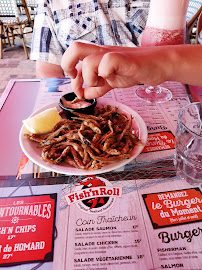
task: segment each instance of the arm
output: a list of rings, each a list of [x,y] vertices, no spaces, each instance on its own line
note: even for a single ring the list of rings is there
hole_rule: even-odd
[[[64,77],[64,73],[60,66],[61,62],[62,54],[63,56],[64,51],[56,33],[52,5],[48,0],[39,0],[36,14],[35,19],[32,42],[31,50],[30,59],[36,60],[36,77],[39,78],[60,77]]]
[[[95,98],[103,95],[110,90],[117,87],[129,87],[141,83],[145,83],[151,85],[156,85],[168,80],[178,81],[184,83],[202,86],[202,60],[201,62],[202,49],[202,45],[185,45],[163,46],[135,48],[100,46],[89,44],[84,44],[76,42],[71,45],[65,53],[62,60],[62,67],[67,74],[72,78],[72,88],[79,97],[91,98]],[[83,79],[87,85],[86,89],[82,87]],[[76,65],[79,60],[83,61],[76,66]]]
[[[36,61],[36,78],[40,78],[38,79],[45,78],[65,78],[64,72],[62,68],[58,65],[45,62],[40,61]]]
[[[199,86],[202,86],[202,45],[184,45],[180,46],[173,46],[172,53],[170,57],[171,58],[170,62],[172,63],[172,67],[173,67],[171,75],[170,80],[176,81],[187,84]]]

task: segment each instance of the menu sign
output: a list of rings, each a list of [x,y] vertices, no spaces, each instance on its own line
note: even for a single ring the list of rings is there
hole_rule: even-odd
[[[62,193],[61,204],[58,225],[58,235],[56,242],[54,257],[54,269],[69,269],[73,270],[88,269],[118,269],[123,269],[123,267],[135,265],[140,268],[144,260],[145,265],[145,269],[149,269],[151,258],[148,254],[147,257],[143,251],[148,249],[148,245],[143,227],[143,222],[140,207],[135,207],[139,200],[131,194],[123,194],[123,186],[117,181],[115,185],[102,177],[92,176],[83,179],[75,184],[64,186]],[[66,260],[61,259],[66,257]]]
[[[149,194],[142,194],[143,197],[154,228],[155,229],[162,227],[170,226],[199,221],[202,221],[202,194],[199,188],[195,188],[191,189],[187,189],[167,192]]]
[[[43,261],[53,261],[53,238],[55,221],[56,201],[57,194],[53,194],[17,197],[4,198],[0,198],[0,265],[9,265],[32,262]]]
[[[202,234],[201,219],[201,191],[197,188],[179,189],[179,185],[183,185],[185,181],[181,179],[166,181],[162,179],[129,180],[125,179],[121,181],[110,181],[98,176],[92,176],[88,177],[81,177],[80,180],[63,186],[61,197],[61,202],[58,220],[58,236],[56,240],[54,254],[53,269],[68,270],[87,270],[91,269],[96,270],[124,270],[139,269],[143,270],[154,269],[187,269],[185,270],[201,269],[202,256],[201,239]],[[172,185],[173,191],[165,191],[169,185]],[[156,193],[151,193],[155,190],[160,192]],[[167,217],[167,211],[171,217]],[[171,226],[177,224],[181,226]],[[154,228],[155,223],[158,227]]]

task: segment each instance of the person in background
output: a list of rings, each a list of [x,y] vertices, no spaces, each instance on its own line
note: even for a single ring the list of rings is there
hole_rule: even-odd
[[[56,77],[63,78],[65,75],[61,67],[61,60],[64,53],[73,41],[84,41],[95,44],[104,45],[131,47],[139,46],[141,38],[147,19],[149,8],[150,0],[140,0],[136,1],[120,0],[73,0],[38,0],[38,5],[35,19],[30,58],[36,61],[36,78],[45,78]]]
[[[133,48],[110,46],[100,46],[78,42],[74,42],[65,52],[62,59],[62,68],[72,79],[71,85],[73,90],[79,98],[84,98],[89,99],[101,97],[113,88],[124,88],[139,84],[158,85],[165,81],[176,81],[187,84],[202,86],[202,63],[201,59],[202,53],[202,45],[175,45]],[[85,82],[86,87],[83,87],[84,83]]]

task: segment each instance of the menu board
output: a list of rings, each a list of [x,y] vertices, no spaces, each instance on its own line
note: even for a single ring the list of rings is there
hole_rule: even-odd
[[[202,228],[202,194],[200,189],[191,187],[183,180],[179,178],[151,180],[147,179],[143,180],[128,180],[109,182],[106,178],[95,176],[75,180],[74,183],[63,186],[58,224],[58,237],[56,241],[53,266],[54,265],[53,269],[70,270],[114,270],[139,269],[143,270],[154,269],[176,269],[197,270],[202,269],[202,248],[201,244]]]
[[[36,262],[45,262],[53,260],[53,251],[55,223],[56,202],[57,194],[53,192],[53,194],[40,195],[24,196],[1,198],[0,199],[0,266]]]

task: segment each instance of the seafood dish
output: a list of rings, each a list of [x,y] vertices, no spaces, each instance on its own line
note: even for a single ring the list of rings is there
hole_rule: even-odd
[[[140,139],[139,139],[133,126],[133,115],[129,116],[119,111],[118,107],[113,107],[109,105],[107,105],[100,107],[95,107],[93,114],[89,115],[73,112],[74,116],[70,119],[63,119],[56,124],[50,133],[46,134],[37,134],[25,133],[24,136],[29,140],[35,143],[37,148],[41,148],[41,160],[54,164],[68,165],[83,170],[98,170],[105,166],[122,160],[129,159],[134,146],[143,144]]]

